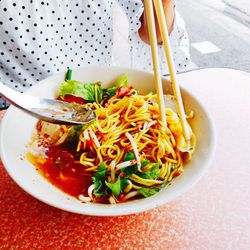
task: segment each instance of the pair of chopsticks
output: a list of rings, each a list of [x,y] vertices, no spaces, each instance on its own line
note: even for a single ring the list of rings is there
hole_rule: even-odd
[[[180,119],[182,127],[185,140],[188,141],[190,140],[190,135],[185,113],[179,85],[177,79],[176,72],[171,50],[170,43],[167,26],[163,9],[162,0],[144,0],[145,9],[146,13],[148,29],[149,37],[151,48],[152,58],[154,70],[154,76],[160,114],[160,118],[164,125],[167,126],[166,116],[162,85],[161,75],[160,71],[158,53],[156,32],[154,16],[153,3],[154,3],[155,10],[158,21],[160,31],[169,70],[171,82],[176,101],[178,112]]]

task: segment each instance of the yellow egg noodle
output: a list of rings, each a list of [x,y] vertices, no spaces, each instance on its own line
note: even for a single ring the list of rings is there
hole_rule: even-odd
[[[97,171],[99,166],[102,162],[106,162],[108,177],[108,181],[112,183],[116,181],[115,176],[123,169],[136,163],[140,174],[143,170],[140,163],[146,160],[156,163],[160,163],[159,174],[156,179],[145,179],[134,173],[129,177],[128,186],[123,190],[126,194],[125,199],[128,199],[139,194],[138,190],[144,187],[150,187],[169,183],[174,177],[180,175],[183,170],[183,162],[190,160],[195,147],[195,136],[189,125],[191,137],[190,143],[187,147],[182,131],[182,129],[178,115],[171,109],[166,109],[167,127],[164,127],[160,120],[158,104],[155,102],[156,96],[151,94],[145,95],[139,95],[135,94],[121,99],[113,99],[109,106],[105,108],[97,103],[88,103],[87,105],[96,111],[96,121],[81,133],[79,139],[77,147],[77,151],[82,153],[79,161],[86,169],[86,171]],[[128,150],[135,154],[136,159],[124,163],[123,159]],[[109,203],[115,203],[116,199],[112,196]],[[88,144],[89,139],[92,139],[93,143],[90,147]],[[93,199],[92,192],[89,192],[90,198],[88,201]],[[81,196],[82,200],[86,202],[86,197]],[[93,185],[89,188],[93,191]]]
[[[117,93],[128,93],[124,96],[115,95],[108,99],[98,99],[99,84],[92,85],[87,87],[94,87],[95,98],[85,104],[95,112],[96,118],[92,123],[85,126],[74,126],[51,124],[40,120],[36,126],[37,136],[31,143],[33,150],[38,150],[38,155],[33,153],[33,157],[38,165],[47,167],[46,171],[52,170],[51,175],[45,172],[45,176],[54,176],[54,182],[61,188],[66,177],[62,178],[68,170],[68,181],[78,177],[76,183],[84,184],[77,193],[73,192],[74,196],[83,202],[120,203],[135,197],[148,197],[155,194],[162,188],[169,184],[172,180],[183,172],[184,164],[191,159],[196,145],[196,138],[190,126],[189,129],[191,137],[190,141],[185,141],[179,116],[174,110],[173,96],[165,96],[170,108],[166,108],[167,127],[161,122],[155,94],[140,95],[131,87],[120,87]],[[74,165],[67,165],[68,160],[60,157],[69,155]],[[81,87],[83,83],[77,82],[67,82]],[[192,110],[186,119],[192,119],[193,115]],[[89,176],[88,181],[84,182],[83,176]],[[67,152],[63,151],[67,147],[71,149]],[[69,191],[69,186],[66,182],[65,186]],[[62,86],[66,88],[70,85]],[[57,152],[57,157],[53,152]],[[57,173],[59,177],[55,178]]]

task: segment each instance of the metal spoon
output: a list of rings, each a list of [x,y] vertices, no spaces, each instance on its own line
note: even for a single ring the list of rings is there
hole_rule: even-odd
[[[82,105],[74,103],[69,103],[57,100],[36,97],[25,94],[23,94],[12,89],[0,82],[0,95],[6,99],[9,102],[15,106],[25,111],[39,119],[53,123],[62,124],[77,125],[89,123],[96,118],[94,111]]]

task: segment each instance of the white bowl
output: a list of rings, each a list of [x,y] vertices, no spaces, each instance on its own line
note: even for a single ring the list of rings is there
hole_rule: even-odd
[[[12,106],[7,111],[2,121],[0,136],[1,158],[6,169],[9,174],[16,183],[27,192],[38,199],[52,206],[68,211],[81,214],[100,216],[110,216],[131,214],[147,210],[169,202],[185,192],[199,180],[209,166],[214,154],[216,138],[215,135],[215,128],[211,117],[206,109],[197,98],[192,95],[186,90],[182,88],[182,94],[185,105],[186,112],[193,110],[195,113],[195,117],[191,122],[191,126],[197,137],[197,142],[196,151],[191,161],[185,167],[184,173],[175,179],[169,187],[163,189],[158,193],[151,197],[114,205],[96,204],[86,204],[82,203],[77,199],[66,194],[54,186],[39,174],[34,167],[24,156],[37,120],[24,112]],[[129,82],[143,94],[154,91],[153,74],[142,71],[116,67],[106,68],[89,67],[75,70],[73,72],[73,78],[85,82],[92,82],[101,81],[106,86],[111,85],[113,80],[125,72],[129,77]],[[58,85],[64,80],[65,74],[61,73],[43,80],[29,89],[27,93],[33,95],[43,97],[54,98]],[[171,93],[170,83],[165,78],[163,84],[165,93]]]

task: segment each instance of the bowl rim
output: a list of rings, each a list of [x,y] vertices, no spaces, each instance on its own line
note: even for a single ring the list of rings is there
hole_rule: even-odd
[[[69,212],[83,215],[98,216],[117,216],[133,214],[149,210],[167,203],[173,200],[182,195],[195,185],[206,172],[208,169],[214,157],[216,150],[217,136],[215,124],[213,119],[209,111],[205,106],[202,101],[180,84],[181,91],[183,90],[193,99],[197,102],[206,115],[210,126],[212,131],[210,141],[211,141],[210,148],[210,152],[209,156],[203,162],[203,167],[196,174],[192,181],[184,183],[185,184],[178,188],[178,192],[175,192],[171,197],[167,197],[164,199],[160,199],[156,202],[150,202],[142,204],[142,206],[135,205],[129,211],[126,207],[122,207],[121,204],[114,205],[108,204],[97,204],[101,208],[99,209],[89,207],[85,207],[85,209],[78,209],[78,207],[72,207],[72,205],[64,204],[62,205],[45,198],[43,195],[34,194],[31,189],[27,188],[21,180],[15,177],[12,173],[12,168],[8,165],[4,151],[4,143],[2,139],[5,128],[5,125],[8,120],[9,115],[13,112],[15,112],[16,107],[11,105],[6,112],[0,124],[0,154],[3,165],[8,174],[15,183],[28,194],[42,202],[56,208]],[[98,66],[88,66],[75,69],[72,71],[80,71],[90,69],[122,70],[125,72],[135,72],[143,74],[148,74],[148,76],[153,76],[153,73],[146,71],[124,67],[120,67],[114,66],[110,67]],[[33,92],[46,81],[53,77],[58,77],[67,72],[65,71],[50,76],[40,81],[25,92],[26,93]],[[162,76],[162,80],[169,81],[168,76]],[[102,210],[101,207],[108,207],[111,209],[109,210]],[[147,198],[143,198],[142,200],[148,199]],[[141,200],[136,200],[135,202]],[[131,202],[127,202],[127,204]]]

